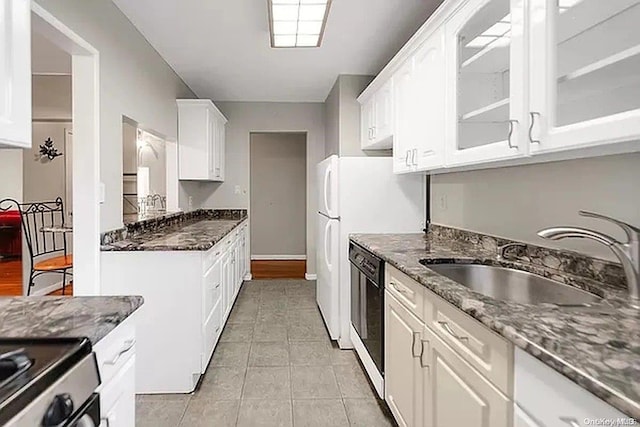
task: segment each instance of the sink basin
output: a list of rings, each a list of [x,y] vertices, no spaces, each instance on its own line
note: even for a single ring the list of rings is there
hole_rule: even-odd
[[[576,306],[600,302],[600,297],[586,291],[530,273],[514,269],[495,266],[476,264],[430,264],[422,262],[426,266],[436,272],[464,286],[484,295],[500,300],[511,301],[524,304],[531,304],[550,303],[567,306]]]

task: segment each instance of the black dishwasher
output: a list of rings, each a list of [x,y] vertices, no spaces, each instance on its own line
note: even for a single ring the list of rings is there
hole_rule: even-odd
[[[351,322],[354,328],[381,375],[384,377],[384,261],[374,255],[365,249],[351,242],[349,248],[349,259],[351,263]]]

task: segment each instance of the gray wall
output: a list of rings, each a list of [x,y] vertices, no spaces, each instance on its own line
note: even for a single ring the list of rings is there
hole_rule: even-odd
[[[22,202],[23,192],[23,184],[22,180],[23,170],[23,151],[20,149],[0,149],[0,200],[7,198],[12,198]]]
[[[250,140],[250,164],[251,254],[258,256],[306,256],[306,134],[298,133],[253,133]]]
[[[339,76],[335,83],[325,101],[325,158],[330,156],[339,154],[339,149],[340,131],[339,127],[340,117],[339,113],[340,111],[340,78]]]
[[[111,0],[35,0],[41,6],[74,31],[99,51],[100,77],[100,169],[101,180],[105,185],[105,202],[101,206],[101,231],[122,227],[122,115],[129,117],[148,129],[152,129],[170,139],[177,139],[177,113],[176,98],[195,98],[194,94],[138,31]]]
[[[372,80],[374,76],[350,75],[339,75],[325,102],[325,115],[326,119],[325,128],[326,139],[325,150],[326,156],[337,154],[341,156],[391,156],[391,150],[374,150],[362,151],[361,146],[360,104],[356,99]]]
[[[439,175],[432,178],[432,218],[433,222],[530,242],[542,246],[551,246],[576,250],[597,257],[614,260],[615,258],[608,249],[601,245],[584,239],[569,239],[557,242],[551,242],[537,237],[536,231],[545,227],[557,225],[574,225],[591,227],[624,239],[624,235],[619,229],[604,222],[578,216],[578,209],[590,210],[614,217],[640,227],[640,205],[638,199],[638,186],[640,182],[640,153],[629,154],[495,169]]]
[[[191,185],[187,188],[184,184],[180,196],[180,206],[185,209],[189,197],[193,198],[194,207],[202,206],[208,208],[249,208],[249,142],[251,133],[270,132],[307,132],[307,157],[306,162],[307,178],[307,218],[306,237],[307,273],[315,275],[315,217],[317,210],[316,183],[316,164],[324,158],[325,142],[324,103],[270,103],[248,102],[215,102],[229,121],[226,130],[225,179],[224,183],[203,183]]]
[[[71,121],[72,117],[72,84],[70,75],[34,75],[32,78],[32,118],[35,120],[43,120],[50,119]]]

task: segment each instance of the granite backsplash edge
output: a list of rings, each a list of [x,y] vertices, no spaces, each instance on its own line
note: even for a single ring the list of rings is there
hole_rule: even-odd
[[[509,249],[508,254],[509,261],[517,261],[546,269],[589,279],[626,290],[626,278],[622,266],[618,263],[591,257],[573,251],[550,248],[482,233],[431,223],[428,228],[427,235],[432,239],[449,242],[458,241],[464,244],[472,244],[497,254],[500,247],[506,244],[513,243],[519,244]]]

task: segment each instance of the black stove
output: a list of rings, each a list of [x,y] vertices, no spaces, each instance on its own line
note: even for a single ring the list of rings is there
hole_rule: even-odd
[[[0,339],[0,426],[14,427],[25,426],[40,426],[44,427],[61,426],[99,426],[99,400],[94,392],[101,382],[96,359],[89,340],[85,338],[15,339]]]

